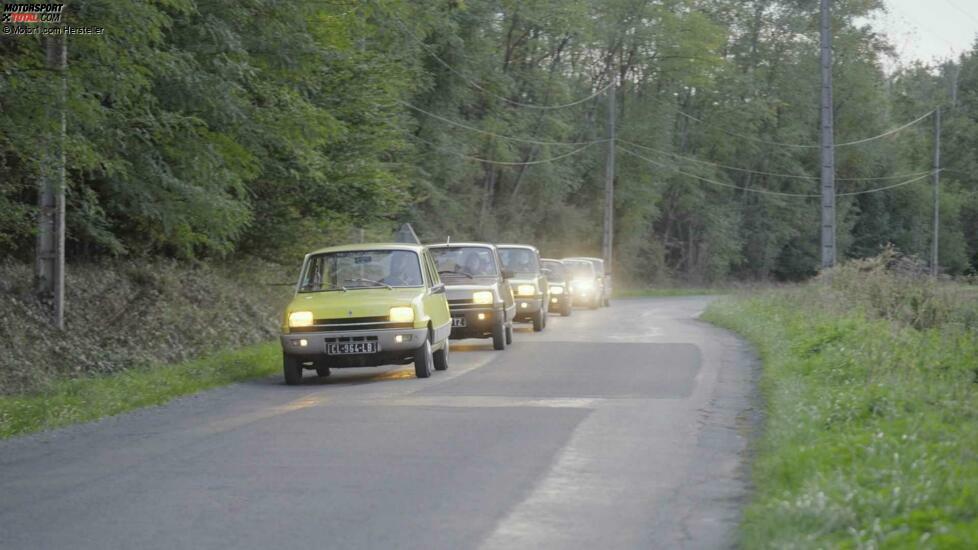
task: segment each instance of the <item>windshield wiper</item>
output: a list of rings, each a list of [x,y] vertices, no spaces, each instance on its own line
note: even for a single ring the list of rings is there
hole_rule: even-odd
[[[472,280],[474,277],[473,275],[465,271],[455,270],[444,270],[442,271],[438,271],[439,275],[444,274],[457,274],[462,275]]]
[[[300,292],[320,292],[337,290],[341,290],[345,292],[349,289],[343,286],[325,286],[321,284],[308,284],[300,287]]]
[[[357,278],[355,279],[350,279],[349,282],[363,282],[372,284],[377,286],[381,286],[385,287],[390,290],[393,290],[393,287],[391,285],[378,281],[369,279],[361,278]],[[346,290],[346,287],[341,287],[345,290]]]

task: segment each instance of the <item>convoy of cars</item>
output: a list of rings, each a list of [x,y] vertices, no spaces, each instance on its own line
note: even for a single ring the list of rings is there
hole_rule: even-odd
[[[330,376],[331,369],[413,363],[416,377],[423,378],[449,367],[450,339],[489,338],[495,350],[503,350],[513,342],[513,323],[531,323],[535,333],[545,329],[550,310],[568,317],[576,304],[593,308],[610,305],[611,279],[600,258],[541,259],[535,246],[520,244],[461,243],[429,244],[377,243],[337,246],[318,250],[305,255],[293,298],[285,310],[282,320],[283,373],[287,385],[301,384],[305,370],[314,370],[320,377]]]

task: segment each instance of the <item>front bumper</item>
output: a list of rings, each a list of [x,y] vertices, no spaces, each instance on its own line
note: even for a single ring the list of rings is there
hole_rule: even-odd
[[[303,358],[304,360],[321,362],[330,367],[356,367],[403,363],[413,360],[413,354],[424,342],[427,336],[427,328],[417,328],[314,332],[284,334],[279,337],[284,353]],[[375,353],[344,355],[330,355],[326,353],[327,342],[347,342],[372,341],[378,342],[379,351]]]
[[[475,338],[484,338],[492,336],[492,327],[503,315],[502,308],[488,305],[484,306],[466,305],[462,306],[451,306],[450,311],[452,318],[460,317],[465,319],[465,327],[452,326],[450,338],[454,339]]]
[[[544,307],[544,300],[541,295],[536,297],[516,297],[515,301],[516,309],[516,313],[514,317],[514,321],[523,322],[527,322],[532,321],[532,317]]]
[[[572,295],[566,291],[565,293],[557,295],[553,294],[550,295],[549,304],[549,311],[559,311],[571,306],[572,300]]]

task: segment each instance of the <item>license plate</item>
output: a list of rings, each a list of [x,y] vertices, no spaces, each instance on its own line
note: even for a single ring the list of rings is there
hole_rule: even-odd
[[[332,355],[339,355],[360,354],[375,353],[379,351],[378,343],[374,341],[367,342],[327,343],[327,354]]]
[[[465,317],[452,317],[452,326],[453,328],[458,327],[463,327],[463,328],[467,326],[466,319]]]

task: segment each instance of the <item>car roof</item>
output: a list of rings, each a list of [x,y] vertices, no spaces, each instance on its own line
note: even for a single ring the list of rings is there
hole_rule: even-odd
[[[318,249],[309,254],[317,254],[335,252],[375,251],[384,250],[395,250],[412,251],[418,253],[424,250],[425,246],[423,245],[404,243],[358,243],[329,247]]]
[[[594,261],[601,262],[605,261],[601,258],[593,257],[569,257],[567,258],[563,258],[563,260],[581,260]]]
[[[498,248],[520,248],[533,250],[533,251],[538,253],[538,249],[532,245],[520,244],[496,244],[495,246]]]
[[[490,243],[474,242],[452,242],[448,243],[434,243],[426,245],[431,248],[465,247],[476,247],[495,248],[495,245]]]
[[[562,263],[562,260],[553,258],[540,258],[540,261],[543,262],[548,261]]]

